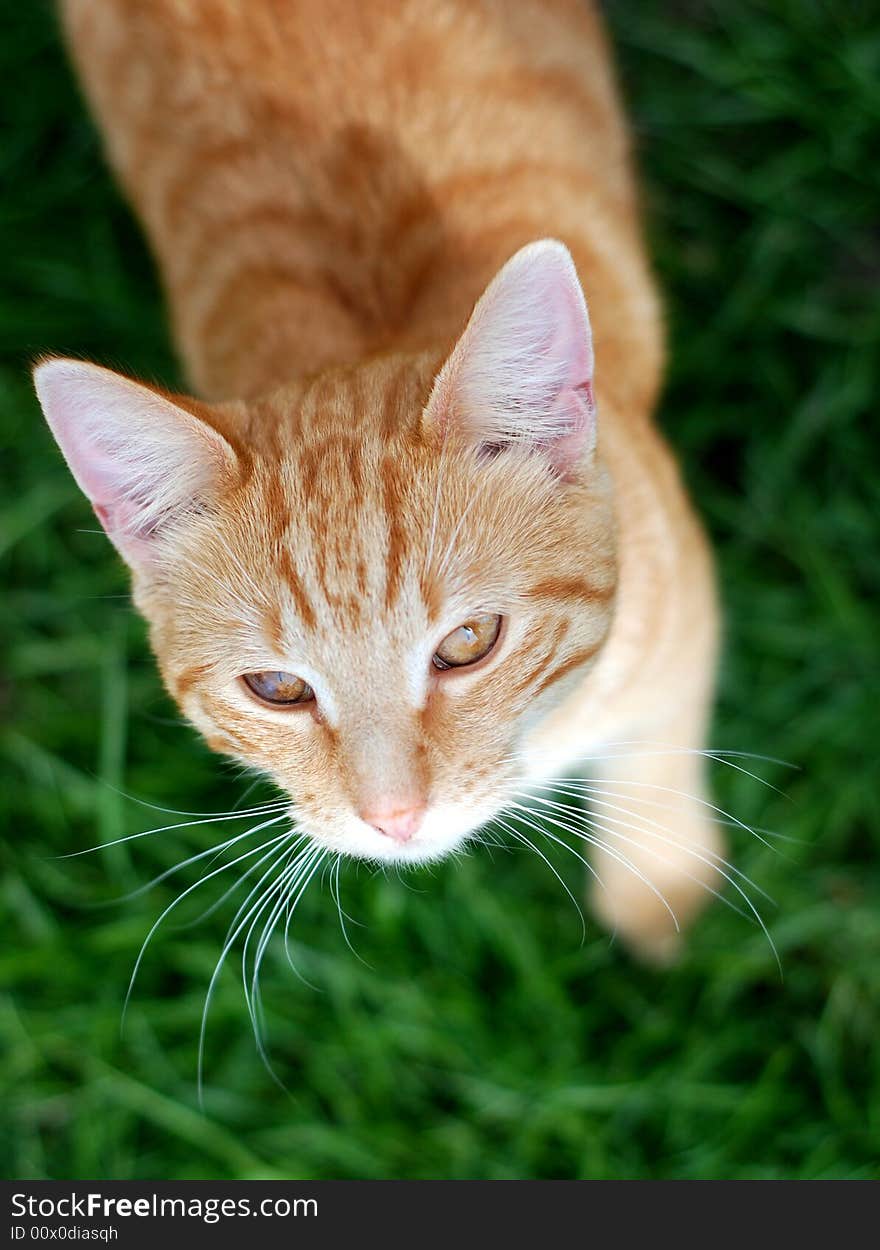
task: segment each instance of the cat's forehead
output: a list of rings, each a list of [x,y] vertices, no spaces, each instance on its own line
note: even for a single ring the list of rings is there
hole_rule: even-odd
[[[510,536],[510,523],[528,525],[528,514],[551,498],[547,476],[529,466],[515,450],[493,465],[482,462],[474,442],[425,419],[425,406],[436,376],[435,360],[408,357],[376,360],[355,368],[331,372],[273,396],[255,424],[271,436],[256,449],[256,487],[259,507],[273,525],[295,542],[314,547],[317,562],[333,560],[358,572],[352,548],[374,561],[384,549],[393,571],[404,551],[431,545],[439,529],[458,522],[467,509],[470,527],[459,532],[464,548],[477,527],[487,540],[498,526]]]
[[[305,391],[276,398],[274,437],[254,449],[252,469],[243,497],[232,505],[230,552],[250,569],[251,600],[261,605],[262,629],[279,658],[295,648],[325,658],[345,639],[350,657],[359,638],[369,650],[395,652],[479,610],[503,612],[537,573],[561,493],[543,463],[517,446],[496,457],[483,457],[473,445],[424,426],[424,393],[432,381],[403,369],[397,374],[375,369],[322,378]]]
[[[437,466],[434,455],[416,441],[403,436],[383,437],[350,421],[347,428],[333,424],[306,437],[294,438],[280,456],[264,459],[254,478],[254,504],[280,540],[309,554],[320,565],[345,567],[356,576],[360,560],[375,560],[384,552],[393,562],[403,547],[419,542],[422,518],[430,493],[437,488]]]
[[[265,642],[276,661],[295,658],[312,662],[317,670],[354,681],[359,666],[394,668],[407,655],[424,668],[423,650],[476,611],[506,612],[523,585],[519,548],[530,546],[526,531],[534,518],[517,512],[515,488],[498,503],[500,465],[475,463],[473,455],[430,446],[398,436],[383,440],[349,431],[338,436],[328,432],[284,458],[266,460],[258,469],[218,576],[240,596],[238,570],[247,565],[247,612],[236,612],[253,644]]]
[[[399,437],[383,440],[350,431],[326,433],[264,472],[260,532],[270,592],[292,625],[295,618],[300,631],[319,637],[330,627],[349,636],[363,634],[373,646],[393,645],[438,620],[450,600],[467,593],[459,584],[467,579],[467,543],[450,543],[456,519],[477,503],[461,465],[444,465],[430,450]]]
[[[295,453],[356,432],[362,441],[374,436],[380,442],[400,436],[416,436],[437,367],[434,358],[408,355],[377,358],[351,367],[331,370],[309,379],[292,382],[250,404],[251,426],[257,434],[269,436],[281,450]]]

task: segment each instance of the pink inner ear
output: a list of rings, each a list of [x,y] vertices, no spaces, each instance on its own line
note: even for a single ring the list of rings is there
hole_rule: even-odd
[[[49,361],[37,367],[33,376],[44,414],[76,480],[89,499],[108,535],[128,562],[139,565],[153,557],[156,535],[169,519],[183,515],[205,489],[209,488],[224,465],[232,467],[236,459],[231,447],[217,431],[157,392],[95,365],[62,359]]]
[[[97,502],[92,503],[93,509],[105,531],[117,547],[124,547],[127,555],[143,560],[150,557],[150,537],[157,526],[144,524],[133,504],[121,496],[113,502],[104,504]]]
[[[577,386],[563,390],[557,400],[557,415],[560,427],[569,429],[548,444],[547,452],[556,472],[565,480],[572,480],[576,473],[577,466],[588,451],[592,450],[595,440],[595,409],[591,382],[586,382]]]
[[[551,239],[523,247],[500,271],[478,303],[463,334],[438,377],[427,408],[427,417],[459,425],[477,444],[499,450],[512,443],[527,443],[545,455],[562,478],[574,477],[579,462],[591,451],[595,441],[595,409],[592,390],[593,368],[592,337],[586,305],[573,262],[565,246]]]
[[[123,455],[115,457],[94,437],[89,438],[83,422],[77,428],[64,431],[63,449],[74,474],[90,500],[94,511],[108,535],[115,541],[127,539],[140,541],[149,537],[149,528],[138,519],[149,500],[137,499],[134,476]]]
[[[558,332],[547,356],[562,363],[566,374],[553,402],[553,424],[561,432],[547,443],[547,453],[555,469],[564,480],[572,477],[580,460],[592,447],[595,441],[595,407],[592,381],[594,364],[591,329],[583,294],[571,261],[544,275],[550,279],[546,299]]]

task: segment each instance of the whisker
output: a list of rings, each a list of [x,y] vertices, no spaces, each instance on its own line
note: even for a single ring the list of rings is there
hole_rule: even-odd
[[[607,816],[601,819],[582,812],[582,816],[590,827],[618,838],[644,851],[662,863],[670,863],[667,859],[654,849],[646,846],[636,839],[629,838],[613,826],[619,825],[635,833],[654,838],[675,849],[680,850],[716,871],[729,882],[755,911],[747,897],[725,869],[737,874],[772,904],[774,900],[767,895],[747,877],[721,857],[709,852],[711,860],[690,845],[645,828],[622,821],[619,817]],[[748,913],[744,912],[715,888],[685,870],[681,870],[685,876],[745,918],[749,918]],[[572,810],[560,804],[551,804],[549,800],[536,800],[568,813]],[[571,831],[581,837],[580,831],[573,827]]]
[[[603,794],[609,797],[634,802],[668,811],[680,811],[679,806],[638,795],[605,788],[614,784],[600,779],[596,781],[587,778],[562,776],[543,780],[532,780],[525,776],[518,779],[534,790],[549,790],[568,794],[574,797],[582,797],[586,794]],[[759,826],[750,826],[731,815],[722,815],[723,810],[701,796],[664,786],[665,792],[692,800],[707,809],[706,817],[719,825],[734,828],[743,828],[750,833],[802,845],[805,840]],[[641,785],[648,789],[658,789],[652,783],[628,781],[621,783],[628,786]],[[780,854],[776,847],[770,846],[774,853]],[[710,812],[720,813],[710,816]]]
[[[284,814],[280,814],[269,820],[261,823],[246,831],[227,840],[221,844],[210,847],[168,868],[145,884],[125,895],[102,902],[99,906],[108,907],[131,901],[141,896],[168,878],[192,864],[212,855],[215,860],[232,846],[272,825],[276,824],[284,818]]]
[[[557,879],[565,892],[574,905],[581,922],[582,931],[581,944],[586,941],[586,923],[581,906],[552,863],[528,837],[508,823],[496,817],[501,826],[516,839],[524,844],[537,854]],[[590,867],[585,858],[581,856],[572,848],[563,843],[566,847],[589,868]]]
[[[204,1105],[203,1092],[204,1052],[208,1015],[216,984],[227,957],[239,934],[254,914],[259,915],[271,901],[279,882],[291,868],[290,857],[295,854],[294,864],[299,863],[310,850],[308,846],[301,849],[293,848],[281,851],[238,908],[228,928],[223,947],[214,968],[206,993],[200,1028],[197,1061],[197,1084],[199,1104]],[[277,870],[286,856],[289,863],[282,868],[280,876],[269,888],[265,895],[251,905],[252,900],[268,877]],[[268,1064],[270,1074],[283,1089],[284,1087]]]
[[[542,819],[567,832],[572,832],[595,845],[600,845],[604,851],[619,862],[645,884],[662,904],[669,914],[675,926],[676,932],[680,932],[680,926],[674,911],[668,901],[659,889],[632,862],[629,858],[607,845],[598,843],[595,839],[570,825],[565,824],[555,817],[545,814]],[[513,803],[511,806],[536,817],[537,813],[521,804]]]
[[[776,901],[742,871],[724,857],[708,848],[701,848],[702,853],[688,843],[680,843],[674,839],[674,830],[647,816],[637,813],[589,793],[588,798],[589,803],[633,818],[643,823],[639,826],[622,822],[618,822],[638,833],[642,832],[657,838],[664,834],[671,836],[661,838],[675,848],[683,850],[711,866],[710,860],[727,868],[773,905]],[[565,812],[571,812],[571,807],[555,803],[551,805]],[[534,795],[535,801],[551,804],[550,800]],[[617,797],[625,800],[627,796],[610,792],[612,797]],[[647,823],[659,832],[655,833],[644,827]],[[524,792],[517,792],[523,797],[532,797]],[[661,805],[671,810],[677,810],[670,805]],[[576,797],[584,797],[579,792]],[[711,859],[703,859],[704,854]]]
[[[249,946],[256,927],[261,917],[267,912],[260,938],[265,936],[267,927],[275,916],[283,909],[287,892],[287,885],[291,877],[296,877],[303,867],[297,863],[293,866],[287,864],[255,908],[248,913],[247,929],[242,946],[241,959],[242,988],[257,1050],[264,1064],[269,1064],[262,1037],[265,1021],[261,1003],[253,999],[249,990],[249,979],[247,965]],[[304,862],[308,861],[314,853],[314,848],[310,848]]]
[[[630,796],[606,787],[620,785],[667,793],[688,799],[715,813],[731,824],[740,828],[749,833],[773,851],[780,853],[760,835],[784,837],[771,831],[760,830],[747,824],[724,809],[700,795],[656,783],[621,778],[610,780],[595,778],[570,777],[563,775],[534,781],[526,775],[521,778],[524,783],[534,789],[547,788],[564,789],[565,786],[571,786],[587,792],[627,798],[631,797],[637,801],[650,802],[650,800],[638,800],[638,796]]]
[[[745,775],[790,801],[790,796],[766,779],[734,762],[732,757],[754,759],[798,771],[800,767],[788,761],[754,753],[729,751],[718,749],[684,748],[635,740],[631,743],[624,742],[604,744],[602,753],[570,755],[564,752],[520,750],[505,757],[506,762],[516,762],[532,758],[541,758],[553,760],[563,757],[569,763],[598,763],[637,758],[647,758],[674,755],[698,756],[727,766]],[[632,750],[632,746],[649,746],[651,750]]]
[[[692,847],[672,840],[646,830],[635,829],[635,832],[645,833],[689,854],[716,870],[733,888],[742,900],[762,931],[774,956],[781,979],[783,975],[780,957],[765,922],[753,902],[732,875],[727,872],[716,862],[712,863]],[[669,862],[655,850],[627,836],[614,827],[614,823],[627,825],[615,818],[606,818],[613,821],[611,827],[601,819],[584,814],[587,822],[590,826],[632,845],[665,863]],[[684,874],[701,886],[714,896],[730,904],[730,900],[725,900],[723,895],[706,883],[688,873]],[[537,802],[558,807],[563,806],[538,798]],[[584,836],[581,832],[573,827],[569,830],[579,836]],[[607,844],[604,849],[609,850]]]
[[[257,960],[261,957],[266,927],[275,917],[279,916],[289,902],[291,894],[315,861],[320,858],[320,848],[311,843],[292,861],[287,864],[273,885],[267,899],[277,895],[265,923],[257,948]],[[242,947],[242,982],[246,1003],[253,1023],[254,1017],[248,986],[247,957],[251,938],[256,921],[262,913],[262,908],[250,926]]]
[[[253,962],[255,979],[257,977],[263,953],[278,919],[290,903],[293,893],[304,879],[308,881],[314,868],[321,862],[324,852],[321,848],[312,844],[301,862],[297,862],[284,872],[278,882],[277,896],[264,923]],[[256,1015],[253,1005],[255,1000],[253,979],[250,983],[247,971],[247,956],[254,927],[252,923],[245,938],[242,950],[242,983],[247,1007],[256,1031]],[[299,976],[297,969],[292,970]],[[261,1041],[257,1036],[258,1046]]]
[[[604,742],[601,749],[606,753],[601,756],[579,756],[574,758],[603,758],[612,759],[623,758],[640,753],[632,751],[632,747],[643,747],[652,748],[644,754],[680,754],[710,756],[722,758],[743,758],[775,764],[789,769],[800,771],[799,766],[787,760],[764,754],[718,747],[688,747],[651,740],[621,740]],[[522,756],[540,754],[552,756],[557,753],[548,749],[535,751],[523,749],[510,754]]]
[[[123,1029],[128,1005],[138,972],[151,939],[167,915],[173,910],[189,895],[199,888],[209,880],[252,855],[257,853],[261,848],[252,849],[226,864],[220,866],[188,887],[169,904],[163,911],[150,929],[139,951],[131,976],[123,1005],[120,1029]],[[286,837],[292,837],[294,834],[284,834],[274,841],[281,841]]]
[[[782,974],[781,962],[775,945],[763,919],[752,901],[738,883],[716,863],[714,868],[733,888],[742,899],[752,916],[762,931],[774,956],[781,978]],[[647,853],[662,863],[670,862],[657,851],[636,840],[629,838],[613,826],[617,821],[609,817],[610,825],[593,817],[587,817],[589,823],[612,836],[628,843]],[[730,907],[745,918],[750,917],[712,886],[686,871],[684,875],[726,905]],[[701,860],[702,856],[696,853],[692,848],[675,843],[671,844]]]
[[[127,792],[109,782],[102,780],[100,784],[114,793],[139,806],[167,814],[210,818],[214,816],[222,816],[228,813],[218,813],[182,810],[166,807]],[[231,811],[236,811],[237,803],[242,801],[251,790],[265,778],[261,774],[256,777],[239,798]],[[264,804],[252,809],[249,813],[242,811],[241,814],[257,814],[264,808],[273,804]],[[175,722],[184,725],[188,723],[185,719]]]
[[[527,818],[533,815],[538,815],[522,807],[519,818],[538,834],[552,841],[571,853],[583,864],[594,878],[598,886],[603,892],[607,894],[606,886],[598,871],[588,860],[565,841],[545,828],[543,824],[539,824]],[[495,820],[503,824],[505,828],[511,828],[496,816]],[[582,909],[578,906],[582,921],[584,920]],[[536,847],[529,841],[530,848],[537,851]],[[611,935],[612,941],[616,935],[616,928]],[[584,939],[585,937],[585,924],[584,926]]]
[[[279,802],[234,814],[216,815],[185,822],[178,822],[133,834],[85,849],[54,857],[58,859],[74,858],[152,835],[202,825],[243,819],[253,815],[263,815],[273,811],[289,810],[290,802]]]
[[[289,928],[295,910],[318,869],[322,864],[326,864],[326,858],[329,852],[325,847],[320,852],[315,862],[308,871],[308,875],[290,888],[286,902],[285,926],[283,933],[283,943],[286,961],[293,972],[302,983],[316,992],[322,992],[319,988],[309,981],[296,966],[290,951],[289,938]],[[293,889],[298,890],[294,898]],[[258,974],[259,966],[254,970]],[[263,958],[260,954],[260,963]]]
[[[623,780],[619,783],[599,781],[587,781],[583,783],[584,792],[599,795],[606,794],[612,797],[627,797],[625,793],[621,795],[620,791],[603,788],[617,784],[664,793],[668,793],[697,802],[704,808],[717,814],[754,837],[769,849],[779,854],[778,850],[762,836],[760,832],[704,797],[670,787],[649,782]]]
[[[259,911],[249,926],[242,952],[242,982],[245,998],[252,1024],[256,1046],[262,1060],[276,1079],[267,1055],[264,1042],[265,1020],[259,986],[259,971],[265,951],[282,913],[288,908],[288,920],[327,853],[326,848],[314,847],[302,866],[297,865],[293,872],[283,873],[277,884],[277,898],[264,922],[253,961],[253,970],[248,991],[247,954],[252,935],[260,915]],[[289,959],[290,965],[297,976],[312,989],[317,989],[305,980]],[[295,890],[296,894],[291,907],[291,898]],[[287,944],[285,931],[285,950]]]
[[[349,937],[345,920],[355,923],[342,907],[340,887],[340,873],[342,861],[342,854],[337,852],[334,868],[330,878],[332,895],[335,901],[341,929],[346,945],[353,955],[366,967],[372,971],[371,967],[355,949]]]
[[[218,899],[191,921],[175,927],[175,932],[182,932],[197,926],[221,908],[224,903],[236,892],[259,867],[265,861],[262,859],[257,861],[236,879]],[[292,854],[300,849],[307,840],[306,835],[300,834],[298,843],[290,848]],[[271,842],[264,843],[260,849],[268,847],[279,840],[274,838]]]

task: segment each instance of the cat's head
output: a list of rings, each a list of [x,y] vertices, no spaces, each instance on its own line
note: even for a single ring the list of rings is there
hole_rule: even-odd
[[[70,466],[112,540],[133,570],[136,603],[150,623],[152,640],[167,687],[211,745],[268,774],[292,796],[299,824],[326,847],[379,860],[418,861],[447,853],[513,798],[523,769],[517,754],[525,736],[586,674],[609,631],[615,585],[613,523],[607,481],[597,458],[590,323],[575,269],[563,245],[547,240],[519,251],[490,285],[442,368],[423,357],[386,357],[291,385],[257,402],[209,405],[149,388],[93,365],[57,358],[38,365],[34,378],[45,414]]]

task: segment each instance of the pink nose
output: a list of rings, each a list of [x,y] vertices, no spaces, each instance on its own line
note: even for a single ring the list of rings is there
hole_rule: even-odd
[[[390,806],[372,808],[361,813],[361,818],[380,832],[396,841],[403,843],[411,839],[421,825],[425,812],[424,803],[403,808]]]

